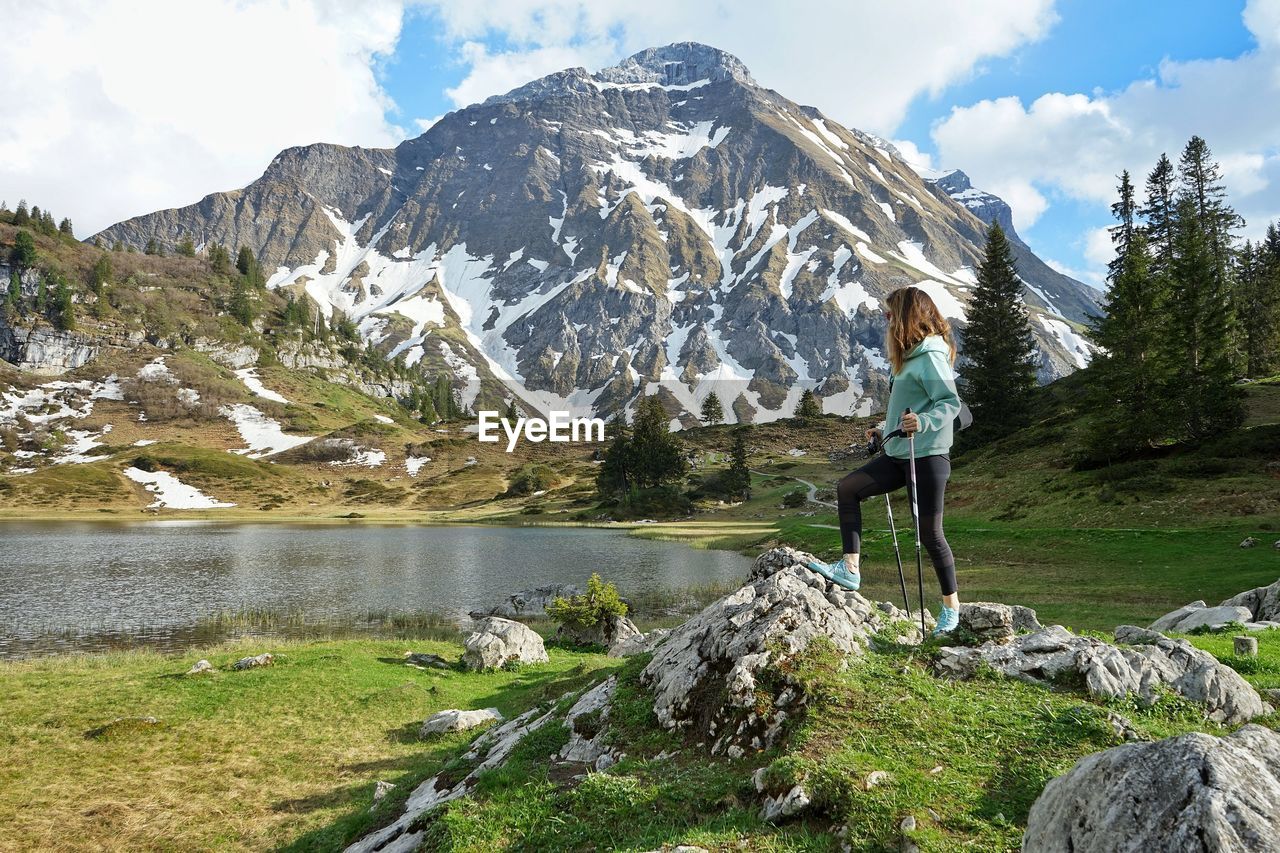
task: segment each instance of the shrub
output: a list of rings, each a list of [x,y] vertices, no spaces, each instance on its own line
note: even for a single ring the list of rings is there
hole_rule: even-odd
[[[803,489],[796,489],[785,494],[782,500],[782,505],[787,508],[797,508],[803,506],[807,503],[807,492]]]
[[[588,581],[586,592],[566,598],[558,597],[547,607],[547,613],[553,619],[571,629],[584,630],[611,616],[626,616],[628,606],[622,601],[614,584],[604,582],[597,573],[593,573]]]
[[[531,464],[521,468],[513,475],[505,495],[510,496],[520,496],[532,494],[539,491],[544,491],[553,487],[559,482],[559,478],[555,471],[545,464]]]

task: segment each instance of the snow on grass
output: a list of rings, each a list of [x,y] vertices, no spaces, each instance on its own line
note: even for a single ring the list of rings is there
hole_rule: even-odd
[[[256,374],[256,368],[244,368],[233,371],[253,394],[261,398],[284,404],[291,402],[278,393],[265,387]]]
[[[364,448],[359,448],[349,459],[329,462],[332,467],[367,467],[372,468],[379,467],[385,463],[387,454],[383,450]]]
[[[220,413],[232,421],[248,448],[230,451],[253,458],[260,458],[284,451],[311,441],[313,437],[309,436],[288,435],[284,433],[280,423],[269,417],[253,406],[246,404],[233,404],[219,408]]]
[[[896,215],[891,205],[886,202],[877,202],[877,204],[891,221],[897,222]]]
[[[819,118],[812,120],[815,127],[822,136],[831,144],[841,149],[848,150],[849,148],[848,144],[841,139],[827,127],[824,119]]]
[[[100,440],[112,431],[112,425],[106,424],[99,433],[86,430],[68,430],[64,433],[69,442],[61,449],[61,453],[50,460],[52,464],[82,464],[101,460],[105,456],[90,454],[93,449],[104,446]]]
[[[380,414],[374,414],[374,419],[380,423],[389,425],[394,423],[393,419],[387,416]]]
[[[135,467],[128,467],[122,473],[129,479],[140,484],[156,497],[148,508],[193,509],[203,509],[235,507],[235,503],[219,501],[206,495],[194,487],[183,483],[170,473],[162,471],[147,472]]]
[[[410,456],[405,458],[405,467],[407,472],[410,477],[416,477],[422,467],[431,461],[431,457],[414,457]]]

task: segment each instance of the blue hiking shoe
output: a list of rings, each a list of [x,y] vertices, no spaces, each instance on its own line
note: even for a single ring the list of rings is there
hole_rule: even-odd
[[[944,606],[940,609],[937,619],[935,627],[932,632],[932,636],[936,637],[953,632],[957,628],[959,615],[958,609]]]
[[[860,575],[856,572],[849,572],[846,568],[843,560],[838,560],[831,563],[825,563],[815,560],[807,563],[807,568],[817,573],[823,577],[844,588],[853,591],[858,589],[860,585]]]

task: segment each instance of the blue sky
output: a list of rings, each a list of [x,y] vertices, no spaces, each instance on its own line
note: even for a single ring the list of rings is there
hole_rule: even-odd
[[[449,111],[573,64],[598,69],[645,47],[687,39],[706,42],[740,56],[759,81],[844,123],[891,138],[912,161],[931,168],[962,168],[981,186],[1011,203],[1019,231],[1047,261],[1097,284],[1109,253],[1105,233],[1116,174],[1125,168],[1142,177],[1162,150],[1174,156],[1193,132],[1204,135],[1223,165],[1233,202],[1250,223],[1244,236],[1256,236],[1280,211],[1280,111],[1262,106],[1280,101],[1280,0],[896,0],[791,0],[784,15],[767,0],[485,0],[192,0],[101,0],[89,7],[56,2],[14,11],[0,91],[8,115],[0,128],[0,197],[29,199],[73,219],[84,234],[131,215],[192,202],[209,192],[244,186],[284,147],[320,141],[389,147]],[[227,43],[234,43],[245,62],[227,62]],[[218,86],[208,86],[212,67],[218,68]]]

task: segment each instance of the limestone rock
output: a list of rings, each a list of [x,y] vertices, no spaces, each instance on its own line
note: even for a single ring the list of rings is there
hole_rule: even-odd
[[[1226,604],[1215,607],[1207,607],[1203,601],[1195,601],[1158,619],[1149,627],[1153,630],[1170,633],[1184,633],[1201,628],[1218,629],[1234,622],[1253,622],[1254,615],[1248,607]]]
[[[1280,579],[1268,586],[1258,587],[1238,594],[1222,602],[1222,606],[1232,606],[1246,608],[1249,612],[1249,617],[1240,621],[1247,622],[1261,622],[1280,621]]]
[[[1011,637],[1020,630],[1033,631],[1041,628],[1035,611],[1029,608],[999,603],[974,602],[960,604],[959,625],[974,635],[981,641],[993,640],[1002,641]]]
[[[619,640],[610,646],[607,654],[611,657],[628,657],[652,651],[671,633],[669,629],[654,629],[646,633],[633,635]]]
[[[1147,644],[1118,647],[1094,638],[1075,635],[1060,626],[1051,626],[1035,633],[1017,636],[1005,644],[990,642],[974,648],[942,648],[935,665],[939,673],[963,678],[972,676],[983,663],[1008,676],[1039,684],[1079,680],[1090,695],[1111,699],[1131,695],[1150,706],[1158,699],[1156,688],[1163,684],[1188,700],[1204,705],[1207,718],[1225,724],[1239,724],[1271,712],[1271,708],[1241,676],[1206,652],[1197,649],[1186,641],[1164,638]]]
[[[804,789],[802,785],[795,785],[784,794],[766,797],[760,815],[761,820],[768,823],[776,823],[795,816],[806,809],[811,803],[811,798]]]
[[[580,587],[570,584],[550,584],[513,593],[504,600],[486,610],[474,610],[469,614],[474,618],[483,618],[487,616],[496,616],[507,619],[516,619],[545,616],[547,607],[558,597],[567,598],[573,595],[579,595],[584,592]]]
[[[599,769],[612,765],[617,759],[605,742],[604,733],[609,713],[609,705],[617,684],[616,677],[612,676],[583,694],[566,714],[565,722],[570,731],[570,740],[558,753],[559,760],[587,764]]]
[[[447,732],[465,731],[492,722],[502,723],[504,717],[495,707],[478,710],[465,710],[451,709],[437,712],[423,722],[418,733],[422,737]]]
[[[1256,546],[1259,544],[1259,540],[1253,536],[1248,536],[1240,543],[1239,547],[1243,549],[1251,548]]]
[[[474,632],[466,639],[463,663],[470,670],[485,670],[501,668],[511,662],[528,663],[543,663],[548,661],[543,641],[537,633],[523,624],[498,617],[487,617],[478,621]]]
[[[577,628],[562,624],[554,636],[557,641],[577,645],[591,645],[609,648],[618,643],[641,635],[640,631],[631,620],[624,616],[612,614],[588,628]]]
[[[653,690],[655,716],[663,727],[688,733],[710,744],[712,752],[740,756],[745,749],[764,749],[775,741],[785,720],[803,711],[806,697],[778,666],[781,659],[797,655],[819,636],[828,639],[841,653],[860,654],[873,635],[888,625],[884,612],[857,593],[843,590],[803,567],[811,555],[779,547],[759,556],[745,586],[713,603],[670,634],[641,673],[641,681]],[[758,710],[757,690],[768,690],[771,700],[766,711]]]
[[[269,653],[263,653],[256,656],[248,657],[238,660],[232,665],[232,669],[239,671],[255,668],[269,666],[273,665],[274,656]]]
[[[1223,738],[1196,732],[1151,743],[1123,745],[1084,757],[1066,774],[1050,781],[1030,810],[1022,849],[1028,853],[1069,850],[1079,853],[1128,850],[1229,851],[1270,851],[1280,836],[1280,734],[1251,724]]]
[[[186,675],[195,675],[212,673],[217,671],[208,660],[202,659],[194,664],[191,669],[187,671]]]

